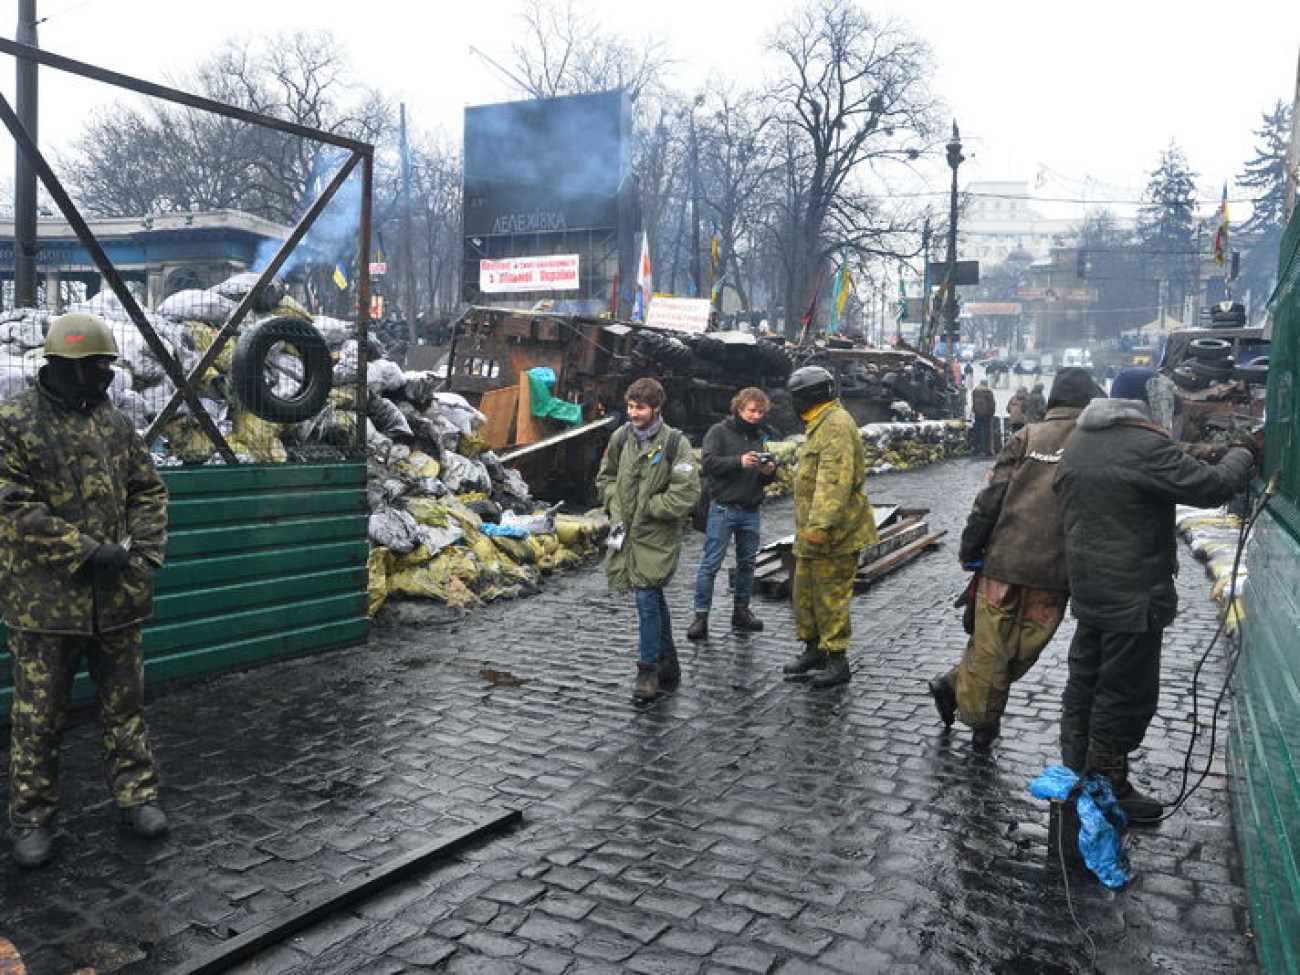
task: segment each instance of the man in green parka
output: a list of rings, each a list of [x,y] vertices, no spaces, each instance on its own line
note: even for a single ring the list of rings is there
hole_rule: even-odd
[[[153,837],[168,831],[167,819],[158,804],[158,780],[143,716],[143,669],[139,633],[152,608],[152,575],[165,556],[167,493],[146,447],[129,419],[107,400],[117,346],[105,322],[90,315],[67,314],[52,321],[45,342],[46,365],[39,371],[36,387],[0,404],[0,547],[4,575],[0,598],[14,669],[14,697],[11,715],[9,812],[15,860],[24,867],[40,866],[53,856],[53,819],[58,801],[58,754],[69,690],[83,658],[94,683],[102,722],[106,776],[125,825],[140,836]]]
[[[669,612],[663,589],[677,569],[683,541],[683,527],[700,495],[699,469],[693,450],[682,434],[665,424],[661,415],[667,397],[661,384],[650,377],[633,381],[625,395],[628,423],[612,436],[601,462],[596,484],[600,501],[610,515],[611,531],[607,546],[606,567],[610,588],[634,592],[639,618],[639,655],[633,700],[644,704],[654,699],[661,690],[674,690],[680,682],[680,667],[675,649]]]
[[[805,366],[792,373],[787,383],[794,410],[805,423],[807,437],[796,458],[793,604],[797,639],[804,643],[804,650],[796,660],[782,669],[790,680],[810,679],[813,688],[833,687],[850,681],[847,652],[851,635],[850,606],[860,551],[877,539],[871,504],[865,490],[866,464],[864,446],[856,423],[835,397],[835,378],[823,367]]]

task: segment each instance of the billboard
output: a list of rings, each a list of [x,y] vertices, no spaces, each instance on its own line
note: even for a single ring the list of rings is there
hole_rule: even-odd
[[[484,293],[498,293],[575,290],[579,289],[579,254],[522,257],[480,261],[479,289]]]
[[[611,228],[619,226],[619,195],[629,171],[627,153],[630,114],[627,98],[623,90],[545,99],[536,99],[468,107],[464,116],[464,233],[468,236],[512,235],[561,232],[590,228]]]

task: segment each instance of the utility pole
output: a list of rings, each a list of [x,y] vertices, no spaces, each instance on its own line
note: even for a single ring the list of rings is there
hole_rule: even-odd
[[[700,202],[699,183],[699,168],[698,149],[695,122],[695,111],[703,102],[703,95],[696,95],[690,110],[689,125],[689,132],[691,163],[692,252],[691,261],[691,271],[697,297],[703,287],[701,260],[701,229],[699,211]]]
[[[403,309],[406,319],[409,345],[413,347],[418,339],[415,308],[413,259],[411,225],[411,170],[407,130],[406,107],[404,102],[399,104],[399,125],[402,186],[403,264]]]
[[[14,278],[16,307],[35,307],[37,299],[37,172],[20,145],[15,150],[14,219]],[[16,115],[34,143],[38,145],[38,67],[35,61],[20,57],[16,59]],[[36,24],[36,0],[20,0],[16,37],[18,42],[33,47],[38,47]]]
[[[946,147],[947,161],[952,171],[949,222],[945,278],[945,298],[944,311],[947,328],[947,347],[949,363],[956,363],[957,320],[958,314],[955,287],[957,258],[956,253],[958,210],[958,168],[964,160],[958,127],[954,119],[952,130],[952,136]]]

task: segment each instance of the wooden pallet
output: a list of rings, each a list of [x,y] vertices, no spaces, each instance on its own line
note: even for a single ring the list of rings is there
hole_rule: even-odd
[[[945,531],[931,532],[925,517],[930,509],[892,508],[883,519],[878,516],[878,541],[863,549],[859,555],[859,566],[854,583],[854,592],[863,592],[878,580],[936,545],[946,535]],[[786,598],[790,596],[794,569],[793,534],[765,545],[758,553],[755,572],[755,592],[772,598]]]

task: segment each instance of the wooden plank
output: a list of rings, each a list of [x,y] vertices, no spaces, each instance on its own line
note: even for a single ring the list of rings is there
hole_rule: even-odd
[[[321,624],[333,619],[347,619],[357,615],[359,609],[364,616],[367,594],[364,589],[356,592],[297,602],[293,604],[233,612],[177,623],[166,623],[146,628],[143,641],[146,654],[175,651],[214,642],[226,642],[285,630],[287,620],[297,627]]]
[[[483,437],[493,449],[498,451],[512,444],[512,433],[515,425],[519,394],[519,386],[509,386],[504,388],[486,391],[482,396],[479,406],[480,411],[488,418],[481,432]]]
[[[515,421],[515,445],[529,445],[545,438],[546,430],[542,423],[531,412],[531,389],[526,372],[521,371],[519,375],[517,406]]]
[[[258,579],[243,583],[207,588],[191,588],[156,596],[151,624],[155,626],[184,619],[200,618],[214,619],[236,607],[243,611],[250,611],[261,606],[272,605],[282,610],[305,598],[318,598],[365,589],[368,579],[368,568],[364,564],[312,573],[291,574],[269,579]]]
[[[904,564],[938,543],[947,532],[941,531],[908,544],[858,570],[854,584],[855,592],[867,588],[878,579]]]
[[[356,539],[258,550],[227,555],[178,558],[168,562],[156,576],[155,584],[158,595],[188,588],[202,588],[222,582],[273,577],[303,570],[304,566],[322,570],[366,563],[370,548],[363,539]]]
[[[211,466],[189,467],[167,467],[160,469],[160,474],[174,499],[196,495],[232,495],[255,491],[282,490],[330,485],[365,486],[366,466],[364,462],[348,461],[325,464],[252,464],[235,467]]]
[[[230,554],[255,549],[314,542],[328,542],[366,537],[369,519],[367,515],[338,515],[298,519],[250,528],[246,526],[225,527],[177,532],[168,539],[168,556],[182,557],[209,554]]]

